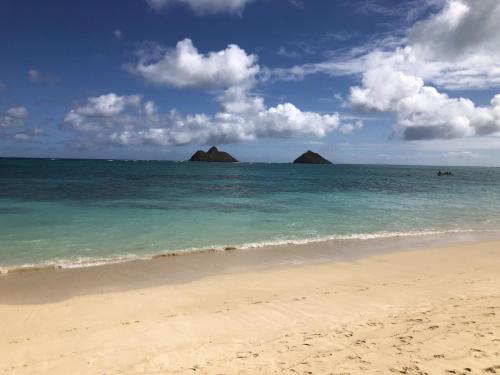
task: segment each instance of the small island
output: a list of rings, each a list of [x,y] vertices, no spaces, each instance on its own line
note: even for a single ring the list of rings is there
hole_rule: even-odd
[[[319,154],[309,150],[303,154],[296,159],[295,159],[293,163],[296,164],[332,164],[331,162],[323,157]]]
[[[188,161],[207,162],[239,162],[232,156],[228,152],[219,151],[214,145],[206,152],[202,150],[198,150]]]

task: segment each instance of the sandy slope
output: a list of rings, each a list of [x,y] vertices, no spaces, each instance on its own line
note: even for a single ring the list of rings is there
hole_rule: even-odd
[[[263,271],[214,276],[186,283],[165,285],[121,292],[80,296],[58,302],[30,305],[0,305],[0,373],[15,374],[260,374],[287,373],[310,374],[489,374],[500,373],[500,241],[470,245],[387,254],[351,262],[276,268]]]

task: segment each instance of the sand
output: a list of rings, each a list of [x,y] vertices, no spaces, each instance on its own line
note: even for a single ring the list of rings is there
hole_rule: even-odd
[[[62,273],[57,271],[48,274],[36,271],[0,277],[0,373],[11,374],[272,374],[276,373],[313,374],[500,374],[500,241],[432,247],[374,255],[347,261],[327,261],[315,264],[281,265],[260,269],[208,274],[183,280],[141,283],[129,288],[110,288],[95,293],[92,288],[74,293],[68,292],[87,277],[87,285],[99,284],[99,268]],[[114,274],[122,272],[121,282],[134,274],[117,267]],[[39,297],[35,304],[29,290],[37,290]]]

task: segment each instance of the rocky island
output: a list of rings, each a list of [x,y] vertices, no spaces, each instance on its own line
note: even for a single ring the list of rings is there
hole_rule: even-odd
[[[202,150],[198,150],[189,160],[189,161],[212,162],[239,162],[227,152],[219,151],[214,145],[206,152]]]
[[[332,164],[331,162],[320,155],[320,154],[313,152],[309,150],[294,160],[293,164]]]

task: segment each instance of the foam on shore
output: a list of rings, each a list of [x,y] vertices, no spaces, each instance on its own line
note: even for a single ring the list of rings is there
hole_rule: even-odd
[[[160,258],[184,255],[203,253],[253,249],[267,247],[292,245],[305,245],[311,243],[317,243],[335,241],[362,241],[384,239],[391,239],[408,237],[431,236],[478,232],[492,232],[488,230],[458,229],[442,230],[430,230],[402,232],[392,232],[362,233],[346,235],[336,235],[303,239],[288,239],[247,243],[239,245],[216,245],[199,248],[195,248],[175,250],[151,254],[129,254],[98,258],[84,257],[80,257],[76,259],[58,259],[51,261],[29,264],[0,266],[0,275],[16,272],[22,272],[37,271],[51,269],[68,269],[92,267],[142,260],[148,260]]]

